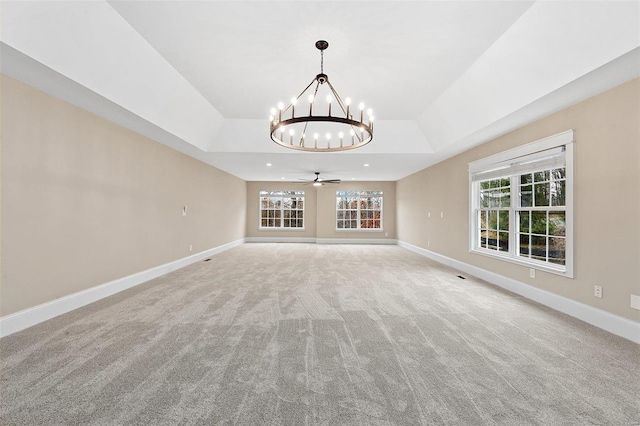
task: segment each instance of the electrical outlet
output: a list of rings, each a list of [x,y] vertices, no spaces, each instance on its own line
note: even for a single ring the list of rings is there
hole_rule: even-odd
[[[191,244],[189,247],[189,250],[191,253],[193,248]]]
[[[183,206],[182,215],[185,216],[187,215],[187,206],[185,206],[187,205]]]
[[[598,298],[602,298],[603,296],[603,291],[602,286],[600,286],[594,285],[594,296]]]
[[[530,278],[535,278],[535,269],[531,268],[530,269]]]
[[[445,217],[444,216],[444,212],[441,211],[441,218]]]
[[[428,218],[432,217],[431,216],[431,212],[428,212]]]

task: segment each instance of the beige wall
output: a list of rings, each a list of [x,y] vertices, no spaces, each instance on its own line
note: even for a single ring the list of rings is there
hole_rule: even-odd
[[[640,321],[640,311],[630,308],[630,294],[640,295],[640,81],[635,80],[568,108],[401,180],[397,184],[398,224],[398,239],[443,255],[505,276],[636,321]],[[469,227],[469,202],[468,163],[475,160],[570,129],[575,129],[575,279],[570,279],[537,270],[535,279],[529,278],[528,268],[470,253],[468,249]],[[603,285],[603,299],[593,297],[593,285]],[[444,218],[440,218],[440,212],[444,212]]]
[[[245,228],[246,182],[7,77],[2,77],[2,192],[1,231],[2,271],[0,312],[3,316],[125,276],[243,238]],[[187,205],[187,216],[182,215],[183,205]]]
[[[247,223],[246,236],[251,237],[294,237],[348,239],[395,239],[396,229],[395,182],[344,182],[338,185],[327,185],[319,188],[284,182],[247,182]],[[335,204],[336,190],[383,190],[383,231],[336,231],[336,209]],[[259,230],[259,194],[260,190],[305,190],[305,231],[293,231]]]

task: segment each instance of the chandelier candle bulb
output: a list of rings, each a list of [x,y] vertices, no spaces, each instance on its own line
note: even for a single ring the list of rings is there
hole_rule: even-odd
[[[343,145],[343,136],[344,136],[343,132],[340,132],[338,136],[339,136],[339,139],[340,147],[344,146]]]

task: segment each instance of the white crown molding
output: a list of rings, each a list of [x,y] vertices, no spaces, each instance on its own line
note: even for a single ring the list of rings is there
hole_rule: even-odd
[[[636,343],[640,343],[640,323],[628,319],[576,301],[523,283],[466,263],[459,261],[402,241],[398,241],[399,246],[469,274],[558,311],[566,314],[592,325]]]

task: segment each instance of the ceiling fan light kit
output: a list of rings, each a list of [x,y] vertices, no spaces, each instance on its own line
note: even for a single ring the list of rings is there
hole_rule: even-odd
[[[365,145],[373,140],[373,113],[371,109],[367,109],[365,118],[365,103],[360,103],[354,118],[351,108],[351,100],[348,98],[343,101],[324,72],[323,65],[324,50],[328,49],[328,42],[324,40],[318,40],[315,45],[321,52],[321,71],[298,96],[291,99],[291,103],[285,107],[284,103],[280,102],[277,108],[271,108],[270,125],[270,136],[273,141],[282,146],[292,149],[311,152],[328,152],[343,151],[357,148]],[[326,104],[319,100],[324,95],[319,93],[322,89],[329,93],[325,96]],[[334,102],[337,107],[331,109]],[[304,111],[301,116],[299,111]]]
[[[319,178],[320,172],[315,172],[316,177],[314,178],[316,179],[311,180],[299,179],[305,181],[308,185],[310,182],[313,186],[318,187],[323,186],[328,183],[331,184],[337,184],[341,183],[341,179],[323,179]]]

